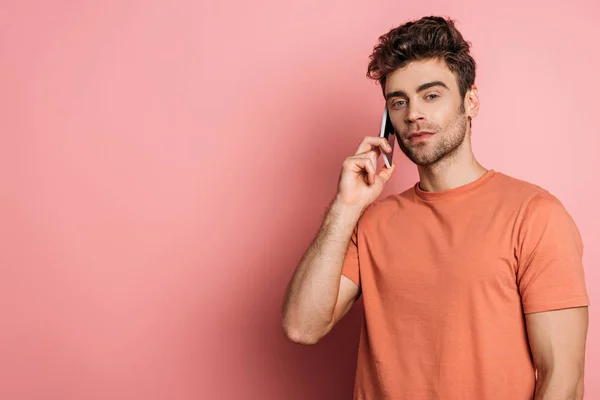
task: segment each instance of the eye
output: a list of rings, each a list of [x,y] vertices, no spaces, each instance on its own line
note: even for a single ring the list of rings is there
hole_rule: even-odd
[[[433,94],[429,94],[425,97],[428,99],[432,100],[440,96],[436,95],[438,94],[431,93]]]
[[[406,103],[407,102],[403,100],[399,100],[392,103],[391,106],[395,108],[403,107]]]

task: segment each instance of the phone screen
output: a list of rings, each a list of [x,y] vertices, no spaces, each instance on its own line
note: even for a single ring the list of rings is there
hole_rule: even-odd
[[[380,137],[386,138],[393,150],[389,153],[382,152],[383,159],[387,168],[391,168],[392,164],[393,155],[395,144],[395,138],[396,138],[394,130],[390,120],[386,104],[384,108],[380,133]]]

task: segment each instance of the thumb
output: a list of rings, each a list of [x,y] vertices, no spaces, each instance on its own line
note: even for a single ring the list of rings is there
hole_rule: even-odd
[[[393,163],[391,168],[388,169],[387,167],[382,168],[380,172],[377,175],[377,180],[381,181],[381,183],[387,183],[391,178],[394,172],[396,167],[396,163]]]

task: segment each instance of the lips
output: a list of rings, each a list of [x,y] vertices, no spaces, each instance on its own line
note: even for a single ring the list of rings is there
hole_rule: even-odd
[[[413,132],[408,135],[407,138],[408,141],[413,144],[426,141],[435,134],[433,132],[425,131],[416,131],[418,132]]]
[[[430,135],[434,134],[432,133],[434,132],[424,131],[417,131],[409,134],[407,137],[409,140],[413,138]]]

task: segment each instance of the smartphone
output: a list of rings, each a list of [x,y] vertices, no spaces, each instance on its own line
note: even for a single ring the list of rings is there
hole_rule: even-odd
[[[395,132],[388,114],[387,103],[384,107],[384,111],[381,125],[380,136],[387,139],[392,149],[391,153],[386,153],[382,151],[382,155],[387,168],[392,168],[392,163],[395,141]]]

